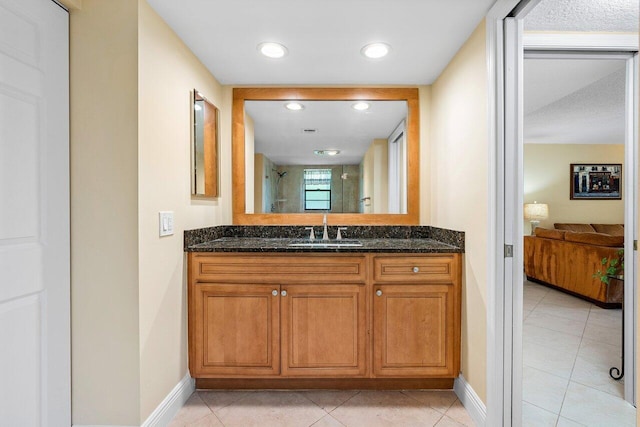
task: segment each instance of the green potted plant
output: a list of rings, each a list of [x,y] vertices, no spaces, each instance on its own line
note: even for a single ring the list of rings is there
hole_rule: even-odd
[[[602,282],[609,285],[612,278],[622,280],[624,272],[624,249],[619,249],[616,254],[616,256],[609,259],[609,257],[605,257],[601,259],[602,270],[598,270],[592,277],[597,278]]]

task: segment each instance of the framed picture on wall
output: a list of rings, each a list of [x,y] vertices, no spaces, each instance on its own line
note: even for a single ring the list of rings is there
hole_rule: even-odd
[[[620,200],[622,187],[622,164],[570,164],[570,200]]]

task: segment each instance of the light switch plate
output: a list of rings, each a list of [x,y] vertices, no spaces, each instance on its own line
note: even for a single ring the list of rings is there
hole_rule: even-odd
[[[159,235],[162,236],[174,235],[174,218],[173,211],[159,211]]]

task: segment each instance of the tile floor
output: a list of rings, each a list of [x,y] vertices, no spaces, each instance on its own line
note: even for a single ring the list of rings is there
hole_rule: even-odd
[[[345,391],[323,390],[285,391],[208,391],[200,390],[195,392],[171,422],[169,427],[220,427],[249,427],[253,426],[268,427],[358,427],[397,426],[408,427],[412,426],[431,427],[474,427],[475,425],[455,394],[451,390],[437,391],[409,390],[399,391],[361,391],[353,390]]]
[[[621,367],[621,334],[622,310],[606,310],[580,299],[532,282],[525,281],[524,292],[523,361],[523,426],[539,427],[602,426],[636,426],[636,409],[623,400],[623,380],[615,381],[609,377],[609,369],[614,366]]]

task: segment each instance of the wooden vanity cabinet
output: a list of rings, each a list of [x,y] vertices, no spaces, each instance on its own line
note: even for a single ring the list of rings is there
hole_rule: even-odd
[[[216,375],[225,376],[248,375],[278,375],[280,371],[280,290],[278,285],[253,284],[205,283],[200,283],[191,290],[190,300],[193,306],[192,321],[189,322],[190,334],[190,372],[195,375]]]
[[[303,381],[310,378],[338,380],[351,379],[351,383],[335,383],[339,386],[348,386],[356,381],[381,381],[394,378],[454,379],[459,373],[460,333],[460,289],[461,285],[460,254],[343,254],[209,253],[191,252],[189,256],[189,361],[191,376],[202,379],[286,379]],[[394,382],[393,387],[406,387],[405,383]],[[423,382],[415,385],[424,388],[430,384]],[[356,387],[368,387],[367,383],[360,382]],[[307,388],[313,384],[300,383]]]
[[[460,335],[460,254],[438,254],[417,256],[374,256],[373,309],[373,374],[377,377],[456,377],[459,371]]]
[[[336,255],[219,254],[189,253],[190,282],[189,287],[189,325],[190,373],[197,378],[264,377],[360,377],[367,375],[367,356],[366,255]]]
[[[323,284],[321,285],[283,285],[282,290],[287,293],[281,300],[281,343],[282,375],[291,377],[304,376],[310,377],[364,376],[366,372],[366,335],[367,327],[365,284]]]

